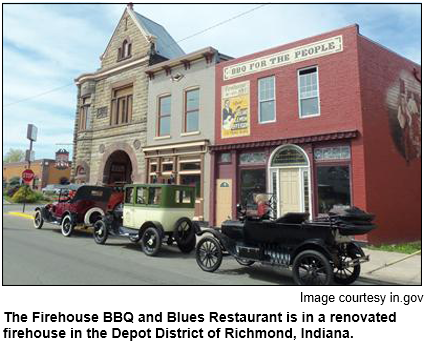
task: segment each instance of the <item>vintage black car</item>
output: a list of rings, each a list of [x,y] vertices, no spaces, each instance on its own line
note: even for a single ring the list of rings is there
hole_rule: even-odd
[[[329,212],[328,217],[309,221],[309,213],[288,213],[278,219],[272,219],[269,211],[261,216],[249,215],[247,211],[238,207],[240,215],[239,220],[229,220],[224,222],[220,229],[209,229],[203,230],[198,234],[205,235],[196,245],[196,261],[201,269],[208,272],[213,272],[220,267],[223,257],[223,252],[230,253],[242,266],[249,266],[256,262],[289,268],[292,267],[292,273],[295,283],[299,285],[328,285],[332,283],[347,285],[353,283],[359,276],[361,268],[360,264],[369,260],[359,245],[352,240],[351,236],[364,234],[377,227],[373,223],[374,215],[366,213],[358,208],[345,208]],[[271,208],[272,200],[269,204]]]

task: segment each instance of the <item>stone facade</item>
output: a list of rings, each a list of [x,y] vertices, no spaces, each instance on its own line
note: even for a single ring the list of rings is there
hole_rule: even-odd
[[[144,155],[142,149],[146,144],[146,137],[148,76],[144,73],[147,66],[166,58],[156,55],[154,42],[158,38],[151,35],[143,29],[142,23],[138,22],[138,16],[129,6],[124,12],[101,59],[101,67],[94,73],[84,74],[77,78],[78,95],[75,125],[72,179],[76,182],[95,184],[111,184],[109,172],[110,164],[109,157],[116,152],[127,158],[131,176],[125,182],[144,182]],[[132,87],[131,111],[130,120],[119,124],[112,123],[112,99],[116,90],[124,87]],[[119,55],[124,43],[131,44],[130,52],[125,56]],[[85,105],[90,109],[83,115],[82,110]],[[124,105],[130,107],[128,97]]]

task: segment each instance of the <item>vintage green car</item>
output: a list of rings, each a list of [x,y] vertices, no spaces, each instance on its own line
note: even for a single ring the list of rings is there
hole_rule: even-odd
[[[129,238],[133,242],[141,242],[141,246],[146,255],[152,256],[157,254],[164,240],[171,245],[176,242],[180,250],[185,253],[189,253],[194,249],[196,242],[195,234],[199,229],[198,225],[191,220],[194,216],[195,198],[195,188],[190,186],[159,184],[133,184],[125,186],[125,193],[123,206],[108,213],[100,220],[95,223],[93,234],[95,242],[104,245],[109,235]]]

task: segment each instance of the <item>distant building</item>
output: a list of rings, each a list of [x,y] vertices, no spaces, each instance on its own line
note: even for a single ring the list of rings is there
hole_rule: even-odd
[[[147,67],[160,62],[182,56],[184,52],[164,28],[160,25],[134,11],[131,3],[125,10],[101,58],[101,67],[95,72],[81,75],[75,80],[78,87],[78,99],[74,133],[74,145],[72,177],[77,183],[106,184],[141,182],[145,180],[145,166],[143,149],[146,145],[147,127],[147,100],[148,78],[145,72]]]
[[[61,150],[56,153],[56,159],[41,159],[31,162],[30,168],[36,176],[31,184],[32,189],[40,190],[50,184],[66,184],[70,182],[71,166],[70,162],[64,164],[63,160],[59,160],[59,164],[57,158],[65,158],[64,155],[70,155],[66,150]],[[16,162],[12,163],[3,163],[3,183],[8,184],[13,177],[21,178],[22,172],[28,168],[28,162]]]

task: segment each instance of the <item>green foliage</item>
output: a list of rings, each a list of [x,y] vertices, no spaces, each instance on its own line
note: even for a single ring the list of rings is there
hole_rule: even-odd
[[[27,186],[23,186],[13,195],[12,200],[13,202],[18,203],[24,203],[22,202],[31,203],[36,203],[41,201],[45,199],[44,198],[41,192],[37,192],[32,190]]]
[[[23,161],[25,157],[25,153],[24,151],[20,149],[16,149],[10,148],[9,150],[4,157],[3,160],[4,163],[19,162]]]
[[[415,242],[398,244],[385,244],[377,246],[369,246],[367,247],[374,250],[378,250],[392,252],[397,252],[407,254],[411,254],[417,251],[421,250],[422,245],[420,240],[419,242]]]

